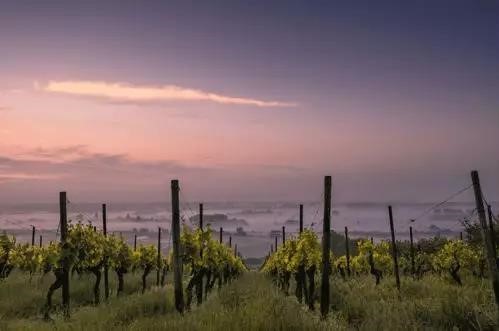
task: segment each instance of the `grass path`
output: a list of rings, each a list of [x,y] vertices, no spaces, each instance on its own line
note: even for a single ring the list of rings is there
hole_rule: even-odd
[[[392,278],[388,277],[377,287],[370,276],[362,276],[346,281],[336,278],[331,279],[331,296],[332,310],[327,320],[321,321],[317,312],[309,312],[305,306],[298,303],[294,296],[286,296],[265,276],[256,272],[248,272],[219,291],[215,290],[203,304],[182,315],[178,314],[174,308],[171,282],[164,288],[153,287],[143,295],[132,284],[139,283],[132,275],[130,280],[129,294],[121,298],[114,298],[96,307],[88,304],[89,297],[86,291],[90,289],[87,281],[82,280],[80,285],[74,287],[76,296],[71,319],[67,321],[55,313],[53,322],[45,322],[36,313],[43,290],[35,290],[18,280],[0,289],[0,294],[10,296],[10,301],[1,296],[0,330],[163,330],[263,330],[363,330],[495,330],[495,308],[487,281],[471,278],[460,288],[443,279],[431,276],[419,282],[404,277],[401,296],[399,300]]]
[[[219,292],[215,291],[200,307],[193,306],[191,311],[182,316],[174,311],[172,288],[168,285],[164,288],[153,288],[145,294],[131,294],[124,298],[112,299],[109,303],[98,306],[86,306],[75,309],[70,320],[66,321],[59,316],[55,316],[53,322],[44,322],[39,317],[30,319],[23,318],[13,319],[0,324],[0,329],[11,330],[114,330],[263,330],[319,330],[342,329],[328,322],[321,322],[317,316],[311,314],[292,297],[286,297],[266,278],[262,275],[254,272],[250,272],[226,286]]]

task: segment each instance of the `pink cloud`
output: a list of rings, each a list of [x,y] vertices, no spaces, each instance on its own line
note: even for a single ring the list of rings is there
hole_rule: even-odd
[[[242,105],[262,107],[293,107],[297,105],[291,102],[271,101],[267,101],[259,99],[239,97],[224,95],[191,88],[187,88],[174,85],[152,86],[143,86],[121,83],[97,81],[49,81],[47,85],[40,87],[40,84],[35,84],[35,88],[48,92],[66,94],[87,97],[94,97],[108,99],[115,101],[132,102],[169,101],[205,101],[223,104]]]

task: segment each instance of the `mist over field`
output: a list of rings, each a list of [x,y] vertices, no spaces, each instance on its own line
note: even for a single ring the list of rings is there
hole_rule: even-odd
[[[234,244],[238,243],[238,249],[245,257],[261,257],[265,255],[277,236],[281,240],[282,225],[286,227],[287,237],[296,236],[298,232],[299,209],[297,204],[286,202],[212,202],[204,204],[205,223],[210,225],[214,237],[218,238],[219,228],[223,227],[225,242],[231,236]],[[397,237],[401,240],[408,239],[410,226],[414,228],[415,239],[426,238],[438,235],[449,237],[459,237],[460,232],[464,232],[462,221],[470,218],[474,215],[475,203],[457,202],[450,202],[433,209],[434,205],[429,203],[413,204],[394,204],[394,212]],[[155,243],[159,226],[166,232],[162,242],[163,251],[168,252],[171,248],[171,210],[169,202],[162,203],[119,203],[107,205],[107,228],[110,232],[123,235],[131,245],[136,234],[140,243]],[[31,242],[31,226],[35,224],[38,234],[43,235],[47,241],[56,239],[59,221],[58,204],[25,204],[3,206],[0,215],[0,229],[16,234],[19,241]],[[389,229],[387,205],[378,203],[353,203],[333,205],[332,230],[343,234],[344,227],[348,226],[352,238],[373,237],[377,240],[389,238]],[[68,218],[74,222],[91,223],[101,229],[102,225],[101,205],[94,203],[68,203]],[[304,228],[310,228],[320,234],[322,230],[322,202],[304,203]],[[181,217],[183,224],[195,229],[198,225],[198,203],[181,203]],[[496,202],[493,207],[499,206]]]

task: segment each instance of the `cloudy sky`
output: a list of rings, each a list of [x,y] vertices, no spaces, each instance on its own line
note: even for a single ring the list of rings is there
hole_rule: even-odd
[[[159,201],[168,199],[169,180],[178,178],[188,200],[317,200],[321,195],[323,175],[332,174],[334,197],[338,201],[436,201],[470,184],[469,171],[478,168],[488,199],[499,199],[499,6],[496,1],[348,1],[45,1],[3,0],[0,15],[0,202],[56,201],[58,191],[65,190],[78,201]]]

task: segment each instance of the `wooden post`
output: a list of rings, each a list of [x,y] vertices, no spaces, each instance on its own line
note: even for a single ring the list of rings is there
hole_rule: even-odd
[[[276,234],[275,238],[275,242],[274,247],[275,247],[275,251],[277,251],[278,245],[278,239]]]
[[[415,273],[415,256],[413,238],[413,229],[411,225],[409,229],[410,231],[410,248],[411,266],[411,273],[414,277]]]
[[[109,296],[109,271],[108,260],[108,256],[104,256],[104,284],[105,300],[108,300]],[[107,237],[107,208],[106,204],[102,204],[102,213],[103,229],[103,233],[104,237]]]
[[[199,229],[203,230],[203,205],[201,202],[199,205]],[[204,256],[203,255],[203,248],[201,247],[200,253],[200,257]]]
[[[137,235],[135,232],[134,237],[134,251],[136,251],[137,247]]]
[[[103,232],[104,236],[107,236],[107,208],[106,204],[102,204],[102,214],[103,228]]]
[[[39,238],[39,247],[42,247],[43,246],[43,242],[42,235],[40,235]]]
[[[396,285],[399,292],[400,292],[400,280],[398,262],[397,253],[397,249],[396,245],[394,228],[393,219],[392,206],[389,206],[388,205],[391,236],[392,246],[392,254],[394,265],[394,272],[396,280]]]
[[[223,227],[220,227],[219,232],[219,243],[222,244],[223,242]],[[222,287],[223,279],[222,281],[223,276],[221,272],[220,274],[220,277],[218,279],[218,287],[219,289]]]
[[[460,239],[462,242],[463,238],[463,234],[464,233],[460,232]]]
[[[347,275],[349,276],[351,275],[350,268],[350,256],[349,245],[348,228],[349,227],[345,226],[345,243],[346,255],[347,271]]]
[[[325,318],[329,312],[330,288],[329,284],[330,266],[330,249],[331,241],[330,243],[331,231],[330,227],[331,215],[331,176],[326,176],[324,182],[324,210],[323,225],[322,248],[322,269],[321,292],[321,300],[320,305],[322,318]]]
[[[495,259],[497,260],[496,245],[496,240],[495,233],[493,216],[492,209],[490,205],[488,205],[488,210],[489,226],[490,236],[492,244]]]
[[[70,317],[70,291],[69,262],[67,259],[63,259],[62,264],[63,273],[62,280],[62,298],[64,314],[66,317]],[[59,196],[60,214],[60,221],[61,241],[62,249],[67,249],[68,226],[67,221],[67,199],[66,192],[60,192]]]
[[[306,275],[305,268],[303,264],[302,264],[298,266],[298,274],[296,288],[296,295],[299,302],[302,303],[303,300],[303,296],[305,296],[305,301],[307,304],[308,300],[308,293],[306,281]],[[299,209],[299,228],[300,236],[303,231],[303,204],[300,204]]]
[[[182,278],[183,273],[182,266],[181,246],[180,237],[180,220],[179,197],[179,184],[178,180],[171,180],[172,220],[172,229],[173,245],[172,249],[173,253],[173,261],[174,283],[175,306],[178,312],[183,313],[184,309],[183,289]]]
[[[232,248],[232,238],[233,237],[229,236],[229,247]]]
[[[374,242],[373,237],[370,237],[370,241],[372,245],[372,249],[369,253],[368,258],[368,262],[371,268],[371,271],[373,271],[374,267],[374,259],[373,255],[374,251]],[[376,286],[378,283],[378,278],[376,278]]]
[[[203,205],[201,202],[199,205],[199,227],[202,231],[203,227]]]
[[[32,226],[32,236],[31,245],[34,246],[35,244],[35,236],[36,230],[35,226]]]
[[[299,232],[302,233],[303,231],[303,204],[300,204],[299,209]]]
[[[274,250],[273,249],[273,244],[271,244],[270,251],[271,255],[272,254]]]
[[[476,203],[477,210],[480,222],[482,238],[488,263],[490,278],[492,283],[492,287],[494,291],[495,299],[498,310],[499,308],[499,276],[496,262],[495,258],[495,254],[493,245],[491,241],[491,237],[487,233],[487,226],[484,206],[483,203],[483,199],[478,172],[476,170],[471,172],[472,181],[473,185]],[[499,310],[496,312],[499,313]],[[499,314],[496,316],[499,317]]]
[[[285,245],[286,237],[285,230],[285,226],[282,226],[282,242],[283,246]]]
[[[196,291],[197,305],[198,305],[202,304],[203,298],[203,276],[202,274],[200,278],[199,276],[199,280],[196,285]],[[199,228],[202,232],[203,228],[203,205],[201,202],[199,205]],[[201,245],[200,250],[200,256],[202,259],[203,255],[203,248]]]
[[[158,288],[160,284],[161,266],[161,227],[158,227],[157,249],[157,273],[156,286],[158,286]]]

